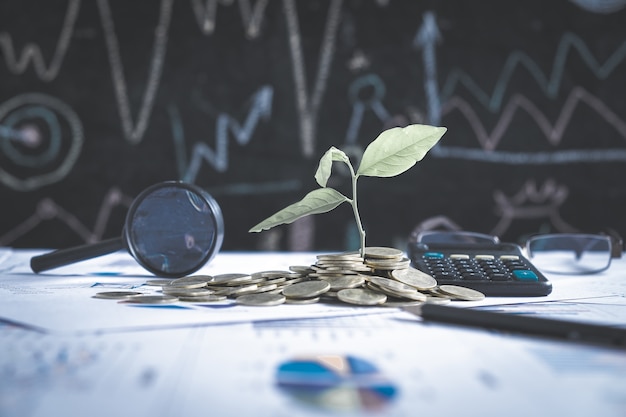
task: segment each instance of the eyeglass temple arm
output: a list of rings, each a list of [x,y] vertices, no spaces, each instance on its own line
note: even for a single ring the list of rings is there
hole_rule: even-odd
[[[611,244],[611,258],[621,258],[624,249],[623,240],[619,233],[614,230],[610,228],[607,228],[602,232],[610,238]]]

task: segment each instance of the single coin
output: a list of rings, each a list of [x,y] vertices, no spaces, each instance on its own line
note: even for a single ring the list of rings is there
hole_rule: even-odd
[[[286,299],[285,295],[278,294],[274,294],[267,292],[269,293],[251,294],[243,295],[236,298],[236,303],[251,306],[274,306],[279,305],[285,303]]]
[[[437,281],[431,276],[415,268],[409,267],[410,268],[394,270],[391,272],[391,276],[398,281],[411,286],[419,290],[426,290],[437,287]]]
[[[285,303],[288,304],[295,304],[299,305],[312,304],[316,303],[320,301],[320,297],[315,297],[311,298],[300,299],[292,298],[286,298]]]
[[[291,271],[281,270],[272,270],[268,271],[263,271],[259,274],[265,278],[271,279],[272,278],[288,277],[292,273]]]
[[[413,306],[425,304],[424,303],[423,301],[408,300],[396,299],[389,299],[388,297],[388,300],[382,304],[380,305],[384,307],[389,307],[400,308]]]
[[[368,289],[362,288],[356,288],[354,289],[346,289],[338,291],[337,295],[340,300],[347,303],[361,305],[376,305],[384,303],[387,299],[387,295],[373,291]]]
[[[330,260],[328,261],[339,260],[363,260],[363,259],[358,252],[341,252],[343,253],[317,255],[316,258],[319,260],[325,261]]]
[[[403,258],[403,251],[395,248],[383,247],[365,247],[365,257],[376,258],[388,259]]]
[[[143,294],[140,292],[126,291],[108,291],[106,292],[100,292],[95,294],[92,298],[109,299],[127,299],[131,297],[137,296]]]
[[[215,302],[224,300],[228,297],[213,294],[209,294],[209,295],[189,297],[185,297],[185,296],[178,297],[180,301],[187,302],[201,303],[204,302]]]
[[[447,304],[451,302],[451,299],[448,297],[443,297],[431,295],[427,295],[426,297],[426,301],[425,302],[429,304],[439,304],[437,305]]]
[[[161,288],[164,294],[171,295],[178,297],[187,297],[204,296],[209,295],[214,293],[214,291],[207,288],[180,288],[173,286],[166,286]]]
[[[122,301],[126,303],[149,304],[165,304],[172,303],[178,301],[177,297],[169,295],[139,295],[124,300]]]
[[[387,288],[395,292],[402,293],[408,293],[410,294],[418,291],[413,287],[398,281],[391,279],[377,276],[373,276],[369,278],[369,282],[370,282],[378,286],[383,288]]]
[[[360,286],[364,284],[365,280],[362,276],[356,275],[342,275],[340,276],[330,276],[322,278],[330,284],[330,290],[337,291],[344,289],[355,288]]]
[[[154,286],[161,286],[170,284],[173,280],[174,279],[152,279],[146,281],[145,285]]]
[[[388,287],[382,287],[377,285],[372,282],[368,282],[366,287],[374,291],[380,292],[392,297],[407,300],[419,301],[423,302],[427,299],[426,295],[416,290],[412,292],[406,292],[396,291],[392,288]]]
[[[206,286],[208,281],[212,278],[209,276],[203,276],[197,275],[199,276],[192,276],[184,277],[172,280],[167,286],[182,288],[201,288]]]
[[[484,294],[478,291],[465,287],[458,286],[454,285],[442,285],[437,288],[445,294],[449,295],[458,300],[473,301],[479,301],[485,298]]]
[[[244,283],[251,280],[252,278],[251,274],[239,273],[226,273],[224,274],[219,274],[212,277],[214,278],[207,283],[209,285],[223,285],[226,283]]]
[[[236,291],[231,294],[239,296],[241,295],[250,294],[255,294],[259,293],[270,292],[277,289],[278,286],[275,284],[271,284],[269,285],[260,286],[254,285],[252,289],[252,287]]]
[[[298,298],[309,298],[316,297],[328,291],[332,287],[328,282],[321,280],[313,280],[311,281],[304,281],[299,283],[293,284],[283,289],[283,294],[285,297]]]
[[[297,273],[305,274],[311,271],[311,270],[310,266],[296,265],[292,265],[294,266],[289,266],[290,271]]]

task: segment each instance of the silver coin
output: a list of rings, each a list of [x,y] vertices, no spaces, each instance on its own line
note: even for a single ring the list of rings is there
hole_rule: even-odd
[[[226,273],[222,274],[214,275],[212,280],[211,280],[206,284],[211,285],[223,285],[226,283],[244,283],[251,280],[252,278],[251,274],[239,273]]]
[[[346,289],[338,291],[337,295],[340,300],[347,303],[361,305],[376,305],[384,303],[387,299],[387,295],[377,292],[373,291],[369,289],[361,288],[356,288],[354,289]]]
[[[206,286],[208,281],[212,278],[209,276],[187,276],[189,277],[184,277],[172,280],[167,286],[182,288],[201,288]]]
[[[366,287],[374,291],[383,293],[389,296],[405,300],[421,301],[422,302],[426,300],[426,295],[421,293],[416,290],[413,292],[402,292],[396,291],[391,288],[387,287],[381,287],[369,281],[366,286]]]
[[[171,286],[166,286],[161,289],[164,294],[171,295],[178,297],[184,296],[185,297],[204,296],[209,295],[214,293],[214,291],[207,288],[179,288]]]
[[[368,281],[378,286],[383,288],[387,288],[395,292],[400,293],[406,293],[411,294],[417,292],[415,288],[401,282],[387,278],[376,276],[372,276]]]
[[[292,265],[294,266],[289,266],[290,271],[292,271],[296,273],[306,274],[306,273],[310,272],[311,268],[310,266],[296,265]]]
[[[239,295],[238,296],[246,294],[255,294],[267,292],[270,292],[277,289],[277,284],[269,284],[271,285],[257,286],[253,286],[256,288],[250,288],[237,291],[236,291],[231,294],[235,295]]]
[[[388,300],[380,306],[387,307],[400,308],[413,306],[425,304],[424,303],[423,301],[410,300],[394,299],[393,300],[388,298]]]
[[[165,304],[172,303],[178,301],[177,297],[169,295],[139,295],[127,299],[122,301],[126,303],[149,304]]]
[[[451,302],[451,299],[448,297],[443,297],[431,295],[427,295],[426,297],[426,301],[424,302],[431,304],[439,304],[437,305],[447,304]]]
[[[152,286],[161,286],[170,284],[173,280],[174,279],[150,279],[152,280],[147,280],[145,283],[145,285]]]
[[[213,294],[203,296],[187,297],[182,296],[178,298],[180,299],[178,300],[185,302],[192,302],[196,303],[209,302],[214,302],[226,300],[227,298],[226,296],[222,296]]]
[[[312,298],[299,299],[293,298],[286,298],[285,303],[288,304],[297,304],[299,305],[312,304],[316,303],[320,301],[320,297],[316,297]]]
[[[391,272],[391,276],[398,281],[416,288],[419,290],[426,290],[434,288],[437,286],[437,281],[431,276],[415,268],[409,267],[410,268],[394,270]]]
[[[451,296],[456,300],[473,301],[479,301],[485,298],[484,294],[478,291],[469,288],[453,285],[442,285],[437,288],[445,294]]]
[[[250,294],[244,295],[237,297],[236,302],[239,304],[251,306],[274,306],[282,304],[285,302],[286,298],[284,295],[279,294],[265,293],[259,294]]]
[[[395,248],[383,247],[365,247],[365,256],[371,258],[394,259],[403,258],[403,251]]]
[[[362,276],[356,275],[344,275],[342,276],[330,276],[323,279],[331,285],[330,290],[337,291],[343,289],[355,288],[360,286],[364,284],[365,280]]]
[[[127,299],[136,296],[144,294],[140,292],[128,291],[107,291],[105,292],[100,292],[95,294],[92,298],[109,299]]]
[[[313,280],[311,281],[306,281],[294,284],[291,285],[283,289],[283,294],[285,297],[298,298],[310,298],[318,296],[328,291],[331,287],[329,283],[325,281],[321,280]]]

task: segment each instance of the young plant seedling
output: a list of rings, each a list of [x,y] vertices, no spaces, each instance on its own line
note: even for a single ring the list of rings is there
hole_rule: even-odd
[[[405,172],[423,158],[430,149],[436,144],[446,131],[445,127],[415,124],[402,128],[396,127],[384,131],[366,147],[357,171],[355,171],[347,155],[339,149],[332,147],[321,157],[315,176],[316,181],[322,187],[309,193],[301,200],[277,212],[250,229],[249,232],[260,232],[282,224],[289,224],[300,218],[310,215],[329,212],[344,202],[351,204],[360,237],[360,253],[363,257],[365,253],[365,231],[362,225],[358,209],[357,198],[357,181],[360,176],[381,177],[393,177]],[[331,174],[332,165],[334,161],[346,163],[350,171],[352,186],[352,199],[348,198],[338,191],[326,186]]]

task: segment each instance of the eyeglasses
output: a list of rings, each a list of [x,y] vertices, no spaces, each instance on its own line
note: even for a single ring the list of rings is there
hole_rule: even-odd
[[[540,270],[546,272],[564,274],[591,274],[600,272],[609,268],[612,259],[620,258],[623,250],[623,243],[621,238],[615,231],[609,230],[604,234],[580,234],[572,233],[550,234],[532,236],[522,245],[529,260]],[[473,232],[455,231],[426,231],[411,235],[411,240],[418,245],[441,244],[448,246],[478,245],[483,246],[496,245],[500,243],[500,239],[496,236]]]

